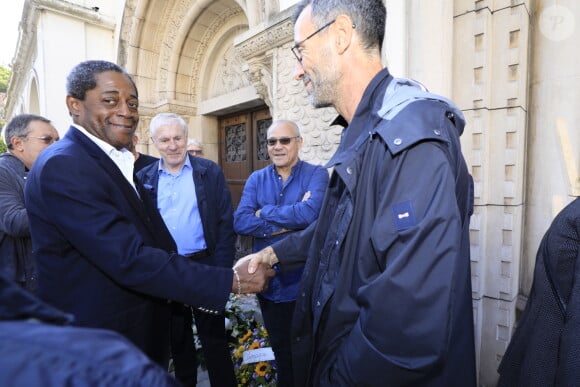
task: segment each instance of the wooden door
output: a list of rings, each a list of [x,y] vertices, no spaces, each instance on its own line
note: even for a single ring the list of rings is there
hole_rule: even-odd
[[[238,206],[246,180],[251,173],[266,166],[270,163],[267,151],[266,132],[272,121],[270,113],[266,107],[258,110],[243,112],[221,118],[219,122],[220,164],[224,172],[232,197],[234,208]]]

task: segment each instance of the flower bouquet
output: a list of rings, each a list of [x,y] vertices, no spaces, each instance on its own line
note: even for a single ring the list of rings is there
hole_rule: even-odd
[[[268,334],[261,322],[256,319],[257,304],[252,296],[245,296],[241,297],[232,295],[226,308],[226,322],[229,335],[229,341],[235,372],[239,386],[265,387],[270,386],[276,386],[276,366],[271,348],[269,343]]]

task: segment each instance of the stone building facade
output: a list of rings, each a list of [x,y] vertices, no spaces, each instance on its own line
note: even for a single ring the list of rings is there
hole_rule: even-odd
[[[580,51],[576,49],[580,36],[580,2],[573,0],[386,0],[388,14],[384,61],[395,75],[418,79],[434,91],[454,99],[466,115],[468,125],[462,137],[463,150],[475,182],[475,213],[471,221],[472,288],[479,384],[492,387],[497,379],[496,370],[529,293],[537,245],[555,214],[580,193],[580,131],[573,123],[580,121]],[[295,0],[158,0],[96,1],[27,0],[23,12],[20,40],[13,65],[14,74],[8,90],[7,118],[20,112],[34,112],[50,117],[63,132],[70,122],[64,104],[64,79],[68,71],[81,60],[98,58],[114,61],[125,67],[138,83],[141,104],[140,151],[153,152],[147,130],[151,117],[160,112],[174,112],[184,116],[190,126],[190,135],[203,141],[208,157],[222,164],[234,195],[239,195],[246,175],[265,164],[265,129],[271,119],[282,118],[298,121],[305,137],[301,158],[319,164],[329,159],[340,140],[341,128],[329,126],[336,113],[331,109],[315,110],[308,106],[302,85],[292,78],[295,61],[289,49],[293,43],[292,14]]]

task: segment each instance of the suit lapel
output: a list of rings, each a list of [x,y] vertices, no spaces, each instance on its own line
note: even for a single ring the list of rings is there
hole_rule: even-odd
[[[135,211],[143,221],[145,223],[149,223],[147,214],[144,207],[135,190],[127,180],[117,166],[107,154],[86,136],[73,126],[71,126],[67,134],[72,140],[86,150],[89,155],[98,163],[100,167],[104,169],[111,178],[111,179],[121,190],[123,194]],[[141,191],[139,194],[142,195]]]

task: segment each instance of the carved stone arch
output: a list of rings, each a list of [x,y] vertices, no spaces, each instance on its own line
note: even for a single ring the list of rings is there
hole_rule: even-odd
[[[188,104],[194,104],[198,97],[195,87],[199,74],[199,66],[207,48],[207,44],[226,21],[239,14],[243,14],[243,10],[233,1],[222,1],[201,0],[197,1],[183,1],[174,5],[168,18],[159,53],[159,70],[157,80],[160,101],[170,101],[175,99]],[[189,87],[177,86],[184,83],[188,83]],[[187,92],[194,89],[194,93]]]
[[[198,71],[193,75],[191,92],[198,102],[230,93],[245,87],[250,86],[250,82],[243,70],[247,65],[234,49],[234,40],[238,35],[247,30],[247,20],[242,12],[228,16],[227,20],[216,19],[208,29],[207,40],[204,46],[204,52],[197,52],[198,64]]]
[[[160,99],[159,92],[159,73],[161,68],[160,55],[162,47],[166,44],[164,40],[171,15],[173,2],[169,3],[152,0],[126,0],[120,29],[117,61],[122,66],[134,77],[139,88],[141,103],[147,105],[157,104]]]

